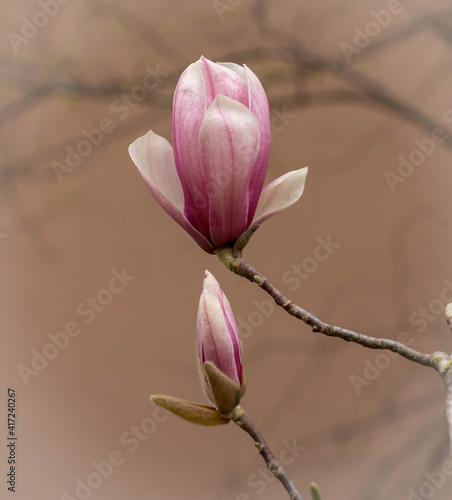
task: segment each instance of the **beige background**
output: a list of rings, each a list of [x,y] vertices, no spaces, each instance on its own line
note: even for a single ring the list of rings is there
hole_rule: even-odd
[[[439,145],[392,193],[384,172],[397,172],[399,154],[407,158],[437,125],[452,134],[452,126],[443,118],[452,105],[452,58],[449,1],[402,1],[386,26],[348,63],[340,44],[351,44],[358,30],[372,29],[372,12],[389,8],[386,1],[365,2],[330,0],[323,2],[275,1],[269,5],[268,20],[276,31],[259,30],[252,0],[221,2],[227,9],[220,15],[211,1],[74,1],[55,7],[59,11],[15,52],[9,34],[21,34],[24,21],[43,9],[36,1],[3,4],[0,62],[1,110],[0,312],[2,331],[0,348],[2,469],[1,498],[13,497],[6,489],[6,387],[16,388],[18,404],[18,500],[55,500],[76,498],[76,480],[96,481],[94,465],[112,458],[121,462],[86,498],[103,500],[288,498],[280,485],[257,478],[265,466],[248,437],[233,425],[205,429],[164,414],[149,403],[149,394],[160,392],[203,403],[195,362],[195,318],[204,268],[210,270],[221,283],[242,326],[249,386],[243,405],[254,418],[277,456],[292,443],[304,448],[286,468],[307,499],[310,480],[320,483],[325,499],[410,499],[414,490],[426,498],[450,499],[451,482],[428,487],[449,456],[441,379],[431,370],[314,333],[281,311],[272,311],[264,292],[228,272],[214,256],[207,255],[167,216],[151,196],[127,154],[127,145],[149,129],[171,138],[171,98],[181,71],[202,54],[211,59],[249,64],[267,90],[275,126],[267,181],[295,168],[310,165],[305,193],[300,203],[265,223],[246,249],[245,258],[302,306],[326,321],[377,336],[396,338],[401,331],[408,331],[414,348],[428,352],[451,349],[451,338],[442,313],[441,294],[445,279],[452,281],[451,150],[447,144]],[[107,118],[115,127],[74,170],[58,179],[51,164],[64,162],[68,147],[76,148],[89,130]],[[18,372],[50,343],[48,335],[63,331],[67,322],[75,322],[82,331],[41,370],[25,378]],[[113,269],[135,277],[88,324],[82,303],[109,285]],[[341,245],[299,284],[290,280],[291,266],[308,265],[321,237]],[[369,98],[370,82],[378,83],[398,102],[407,103],[419,113],[409,116]],[[314,58],[311,65],[297,65],[287,46],[301,48],[343,65],[335,76]],[[166,73],[154,90],[138,93],[148,67]],[[409,317],[430,304],[434,310],[423,332]],[[350,378],[376,378],[357,393]],[[118,103],[122,96],[145,96],[141,102]],[[350,85],[350,71],[359,71],[358,85]],[[376,364],[383,368],[370,373],[368,366]],[[285,113],[289,117],[283,125],[277,117]]]

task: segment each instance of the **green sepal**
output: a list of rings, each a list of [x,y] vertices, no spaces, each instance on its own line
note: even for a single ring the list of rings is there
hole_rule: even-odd
[[[312,499],[313,500],[321,500],[321,496],[319,488],[317,484],[311,481],[310,488]]]

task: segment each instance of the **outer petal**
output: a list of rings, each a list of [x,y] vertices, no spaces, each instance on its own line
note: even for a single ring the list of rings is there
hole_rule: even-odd
[[[129,153],[148,187],[158,202],[167,213],[186,230],[201,247],[210,254],[214,249],[210,242],[196,229],[189,222],[183,212],[184,206],[184,197],[181,184],[176,169],[174,160],[172,147],[167,140],[151,131],[135,140],[129,147]]]
[[[259,153],[251,174],[250,185],[250,194],[248,220],[248,227],[253,219],[262,189],[267,171],[269,156],[271,136],[271,130],[269,106],[266,94],[258,78],[249,68],[245,66],[247,77],[249,83],[250,103],[250,109],[257,119],[259,124],[260,136],[260,142]]]
[[[206,109],[206,100],[203,76],[198,62],[190,65],[183,73],[180,78],[174,94],[172,128],[175,164],[181,182],[185,200],[184,212],[191,224],[199,230],[202,234],[207,235],[209,230],[208,223],[208,202],[206,180],[203,172],[199,146],[199,132]]]
[[[250,178],[258,154],[260,137],[258,122],[254,115],[243,105],[227,97],[218,95],[206,113],[200,129],[200,146],[204,171],[208,182],[209,200],[209,219],[210,241],[217,247],[234,240],[248,227],[248,211]]]
[[[308,171],[308,166],[298,170],[289,172],[275,180],[265,187],[260,198],[252,225],[259,225],[273,215],[281,211],[295,203],[301,196],[303,192]]]

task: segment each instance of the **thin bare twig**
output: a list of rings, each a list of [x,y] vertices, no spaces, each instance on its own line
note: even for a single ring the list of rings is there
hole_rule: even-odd
[[[280,292],[267,278],[246,262],[240,257],[233,257],[231,248],[226,247],[217,249],[216,253],[225,265],[236,274],[243,277],[256,284],[270,295],[277,305],[281,307],[291,315],[301,320],[311,327],[313,332],[318,332],[331,337],[337,337],[349,342],[353,342],[368,348],[390,350],[410,360],[422,365],[431,367],[438,371],[437,360],[434,354],[427,354],[416,351],[395,340],[373,337],[340,327],[331,325],[321,320],[296,304]]]
[[[238,405],[234,410],[232,420],[240,427],[249,434],[254,441],[256,446],[267,465],[268,470],[281,482],[289,494],[290,500],[304,500],[296,488],[293,482],[289,477],[281,465],[276,459],[269,448],[261,433],[257,428],[247,413]]]
[[[444,352],[435,352],[431,354],[422,353],[391,339],[377,338],[328,324],[302,308],[286,297],[263,275],[242,259],[241,250],[228,246],[217,248],[215,252],[226,267],[236,274],[256,284],[270,295],[276,304],[298,319],[310,326],[313,332],[318,332],[331,337],[337,337],[349,342],[353,342],[368,348],[390,350],[413,362],[433,368],[438,372],[443,380],[446,391],[445,409],[449,432],[451,455],[452,453],[452,357]],[[446,315],[450,327],[452,323],[451,305],[447,306]]]

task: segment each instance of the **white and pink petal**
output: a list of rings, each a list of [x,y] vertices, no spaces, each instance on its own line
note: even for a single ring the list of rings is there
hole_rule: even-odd
[[[198,349],[201,365],[206,361],[210,361],[222,372],[240,385],[241,381],[236,364],[235,344],[234,339],[229,330],[229,323],[226,319],[221,304],[215,295],[207,289],[204,289],[201,295],[198,311],[197,326],[197,339]]]
[[[206,251],[210,253],[215,250],[206,237],[190,224],[184,213],[184,196],[181,183],[176,170],[173,153],[173,149],[167,140],[151,131],[135,140],[129,147],[129,153],[149,189],[157,201],[168,214],[189,233],[198,244]]]
[[[294,204],[301,196],[304,190],[305,182],[308,171],[308,166],[298,170],[289,172],[280,177],[272,182],[264,188],[261,194],[252,225],[259,225],[273,215],[276,214]]]
[[[209,196],[209,219],[210,241],[217,247],[234,240],[248,227],[248,212],[250,181],[250,177],[258,154],[260,142],[260,134],[257,119],[245,105],[219,94],[207,111],[200,129],[200,149]]]
[[[199,146],[199,132],[206,109],[206,100],[203,75],[198,63],[192,63],[183,73],[180,78],[174,94],[172,130],[175,162],[177,171],[181,182],[185,200],[184,212],[190,222],[203,234],[208,234],[208,201],[206,197],[206,181],[203,175]]]
[[[271,132],[270,113],[268,101],[265,91],[261,83],[255,74],[246,66],[244,68],[249,87],[250,110],[256,117],[259,124],[260,136],[260,144],[259,153],[252,171],[250,181],[250,197],[249,202],[248,225],[252,221],[264,183],[268,165],[271,137]]]
[[[222,95],[230,98],[248,107],[249,107],[249,102],[248,85],[246,80],[240,72],[233,63],[222,63],[224,64],[215,63],[203,57],[196,63],[202,71],[206,100],[206,109],[210,106],[217,95]]]

